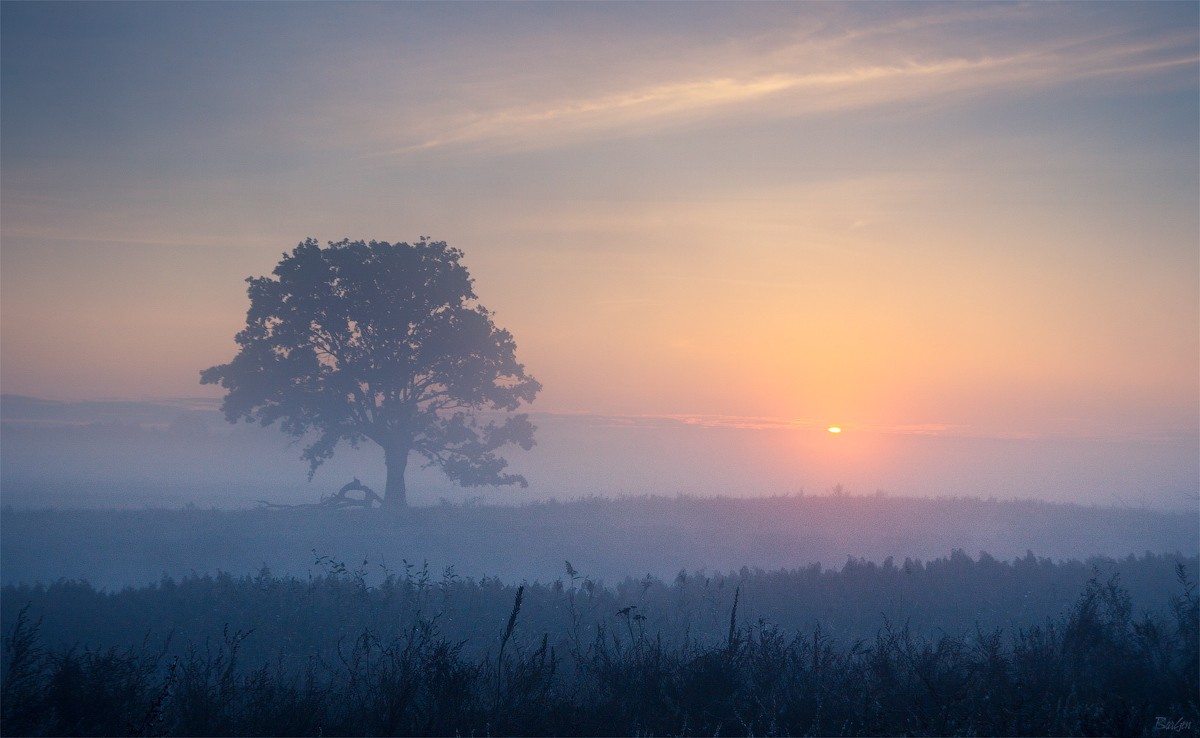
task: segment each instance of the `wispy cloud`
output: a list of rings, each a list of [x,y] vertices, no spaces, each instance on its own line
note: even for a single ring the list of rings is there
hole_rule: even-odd
[[[1097,34],[1068,36],[1032,43],[1013,38],[987,41],[969,53],[926,46],[925,37],[910,36],[912,25],[901,25],[819,43],[809,40],[790,42],[768,49],[746,48],[697,76],[671,78],[672,70],[646,69],[644,77],[665,77],[651,83],[605,80],[600,72],[584,83],[597,91],[590,95],[552,96],[518,105],[487,107],[431,120],[425,134],[409,128],[392,134],[410,141],[379,152],[386,157],[452,147],[544,148],[596,137],[634,135],[668,127],[701,124],[726,117],[792,117],[875,107],[901,102],[928,103],[964,95],[974,96],[1063,85],[1080,79],[1142,75],[1193,69],[1199,60],[1189,35],[1177,34],[1149,39],[1130,40]]]
[[[722,414],[606,414],[586,412],[555,411],[538,411],[535,416],[547,418],[574,418],[609,427],[651,428],[674,427],[691,427],[709,429],[795,431],[827,431],[828,424],[809,418],[788,418],[764,416],[746,416]],[[943,436],[972,435],[969,426],[939,423],[903,425],[855,425],[849,424],[841,426],[847,432],[865,432],[885,434]]]
[[[790,92],[806,91],[814,93],[803,106],[808,112],[869,103],[863,99],[846,99],[845,94],[869,83],[948,75],[970,69],[980,69],[994,63],[989,60],[973,62],[956,60],[935,64],[908,63],[902,66],[868,66],[830,73],[798,74],[774,74],[745,78],[722,77],[650,86],[595,98],[554,101],[548,104],[498,110],[467,116],[452,122],[442,134],[383,153],[395,155],[448,146],[499,140],[550,143],[547,133],[560,137],[567,134],[612,132],[633,127],[656,127],[689,122],[697,116],[711,117]]]
[[[904,424],[843,423],[839,426],[847,439],[858,433],[885,436],[933,437],[951,439],[1023,441],[1051,440],[1070,441],[1161,441],[1195,437],[1195,429],[1163,427],[1156,429],[1144,429],[1122,433],[1097,429],[1093,433],[1062,429],[1041,429],[1021,430],[985,428],[959,423],[928,422]],[[810,418],[795,418],[694,413],[638,414],[613,414],[582,411],[533,411],[534,420],[571,419],[600,427],[661,429],[680,428],[745,431],[772,431],[814,433],[826,433],[829,423]]]

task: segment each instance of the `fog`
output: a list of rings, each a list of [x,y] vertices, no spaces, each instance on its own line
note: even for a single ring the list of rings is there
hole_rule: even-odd
[[[383,455],[373,443],[341,447],[309,482],[299,443],[272,427],[226,423],[212,399],[159,402],[55,402],[5,395],[0,486],[3,514],[3,583],[81,579],[113,590],[195,572],[250,573],[265,565],[277,574],[305,577],[318,556],[387,567],[406,560],[478,578],[499,576],[504,582],[553,581],[566,560],[607,582],[645,573],[669,580],[678,570],[728,571],[745,566],[779,569],[816,564],[839,567],[848,557],[933,559],[958,549],[1010,559],[1030,551],[1059,560],[1125,556],[1131,552],[1196,553],[1195,458],[1185,439],[1098,440],[973,438],[847,429],[841,434],[758,419],[718,417],[624,417],[535,413],[537,446],[505,454],[530,487],[457,487],[434,469],[409,466],[410,505],[400,518],[363,511],[278,510],[274,506],[311,505],[355,478],[381,492],[385,473]]]
[[[0,1],[2,207],[0,272],[0,735],[1159,735],[1193,730],[1200,690],[1200,249],[1199,3],[21,3]]]
[[[753,497],[787,494],[829,494],[996,497],[1166,510],[1195,510],[1199,475],[1196,436],[1114,439],[1058,438],[992,438],[850,429],[836,437],[821,428],[788,426],[759,419],[534,413],[537,443],[532,451],[507,453],[511,468],[529,479],[529,488],[457,487],[434,469],[409,468],[410,502],[418,506],[452,502],[504,504],[595,496],[674,495]],[[215,507],[219,509],[252,508],[261,500],[282,504],[312,503],[356,477],[382,491],[385,472],[382,453],[370,441],[355,449],[344,443],[309,482],[300,444],[273,428],[226,423],[212,399],[151,402],[55,402],[9,395],[0,400],[0,501],[17,508]]]

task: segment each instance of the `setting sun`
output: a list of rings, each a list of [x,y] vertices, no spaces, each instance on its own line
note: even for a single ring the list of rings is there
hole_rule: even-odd
[[[827,429],[829,433],[838,434],[842,432],[841,427],[836,426],[832,426]]]

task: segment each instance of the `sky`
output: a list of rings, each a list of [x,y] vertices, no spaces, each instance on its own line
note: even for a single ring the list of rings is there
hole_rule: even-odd
[[[219,388],[198,385],[198,370],[230,360],[247,306],[244,278],[269,274],[282,254],[306,238],[412,241],[425,234],[464,250],[481,301],[516,338],[519,359],[545,387],[533,408],[554,423],[596,417],[593,426],[712,430],[702,444],[636,442],[647,475],[589,482],[591,490],[658,490],[703,449],[755,447],[754,469],[774,469],[752,492],[781,492],[783,476],[809,488],[858,474],[867,486],[982,491],[1007,468],[1011,493],[1110,503],[1120,495],[1193,506],[1200,479],[1200,7],[1195,3],[496,3],[6,3],[0,4],[0,387],[6,395],[65,401],[219,399]],[[585,432],[552,463],[568,470],[596,463]],[[983,461],[962,444],[1004,448]]]

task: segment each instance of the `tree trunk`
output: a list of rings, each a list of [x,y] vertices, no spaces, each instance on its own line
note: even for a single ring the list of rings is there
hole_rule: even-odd
[[[385,448],[385,461],[387,474],[385,491],[383,497],[383,508],[397,510],[407,507],[405,475],[409,453],[408,447],[390,446]]]

